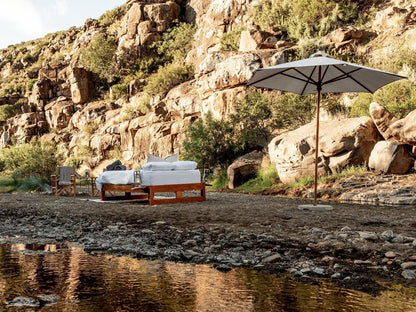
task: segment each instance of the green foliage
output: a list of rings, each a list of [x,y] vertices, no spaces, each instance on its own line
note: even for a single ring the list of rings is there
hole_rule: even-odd
[[[17,184],[15,180],[9,175],[0,175],[0,193],[9,193],[15,191]],[[0,163],[0,167],[1,169],[1,165]]]
[[[123,16],[125,15],[127,6],[126,5],[122,5],[120,6],[115,8],[107,11],[98,18],[98,22],[100,26],[106,26],[108,27],[122,19]]]
[[[309,122],[313,119],[314,115],[314,111],[316,107],[316,95],[309,95],[303,96],[291,93],[286,93],[276,98],[273,104],[274,108],[273,108],[276,113],[274,124],[276,128],[281,129],[295,129]]]
[[[339,172],[326,175],[318,177],[318,182],[321,183],[333,182],[334,181],[352,176],[360,176],[366,174],[369,170],[364,166],[351,166],[344,169]],[[314,177],[304,177],[293,183],[286,185],[287,189],[300,187],[314,185]]]
[[[255,178],[248,181],[242,185],[236,188],[237,191],[256,192],[265,190],[270,189],[273,185],[277,184],[279,180],[276,168],[272,163],[266,168],[261,168],[257,173]]]
[[[362,23],[368,18],[365,14],[369,10],[362,10],[362,4],[349,0],[332,1],[330,0],[283,0],[279,1],[267,0],[263,0],[253,7],[253,22],[263,30],[279,31],[293,39],[308,38],[313,38],[323,36],[333,30],[345,25],[352,24],[357,25],[357,19]],[[366,1],[370,3],[376,1]]]
[[[235,140],[234,131],[231,123],[223,119],[219,120],[214,119],[212,113],[208,113],[205,117],[198,120],[190,125],[186,131],[183,143],[184,149],[183,158],[196,161],[200,168],[212,168],[219,167],[226,168],[235,158],[238,153],[236,149],[237,144]]]
[[[128,95],[128,89],[129,83],[122,83],[114,85],[111,88],[111,98],[114,99],[118,99],[124,97]]]
[[[89,46],[81,51],[81,60],[84,66],[90,71],[98,75],[99,78],[104,80],[108,82],[112,82],[116,78],[118,74],[118,70],[116,56],[117,44],[117,40],[113,37],[104,35],[100,33],[95,35]]]
[[[185,23],[180,23],[176,26],[171,28],[164,33],[161,41],[155,43],[154,46],[157,50],[160,57],[165,59],[165,61],[170,62],[172,61],[179,62],[184,60],[187,54],[192,47],[193,37],[196,31],[196,25]]]
[[[4,121],[8,119],[9,118],[13,117],[15,115],[15,111],[13,105],[5,104],[7,105],[4,105],[0,106],[0,121]]]
[[[210,181],[209,181],[211,185],[210,189],[217,190],[223,190],[228,188],[228,181],[227,170],[225,169],[219,169],[221,170],[216,170]]]
[[[237,131],[242,149],[253,148],[260,146],[266,146],[270,139],[274,126],[273,122],[272,99],[266,95],[256,90],[246,95],[248,96],[236,102],[236,112],[231,115],[231,119],[236,131]]]
[[[359,94],[352,105],[350,115],[354,117],[358,116],[369,115],[369,105],[374,101],[385,107],[389,111],[397,118],[401,119],[402,118],[412,111],[416,109],[416,86],[412,85],[409,81],[404,81],[402,80],[388,85],[378,90],[373,94],[366,94],[368,93]]]
[[[169,63],[159,68],[158,72],[150,76],[147,80],[147,85],[143,89],[144,92],[152,96],[158,94],[162,94],[166,92],[173,87],[192,78],[194,74],[194,66],[189,64],[186,65],[173,63]]]
[[[30,177],[25,177],[18,181],[17,190],[20,191],[34,191],[32,190],[39,191],[45,191],[50,190],[50,182],[49,178],[44,177],[42,178],[38,176],[28,176]]]
[[[73,167],[77,169],[80,167],[83,162],[83,160],[79,158],[75,157],[68,157],[65,162],[65,166],[69,166]]]
[[[246,29],[244,27],[224,33],[220,38],[220,50],[223,51],[238,51],[239,49],[240,44],[241,32]]]
[[[137,116],[137,115],[141,115],[149,112],[151,108],[151,107],[150,103],[151,99],[150,95],[146,93],[141,93],[141,96],[133,101],[130,101],[127,105],[123,106],[122,110],[121,119],[123,121],[129,120]]]
[[[0,163],[3,163],[1,170],[12,173],[13,179],[17,182],[29,177],[48,178],[56,169],[59,159],[59,158],[56,154],[56,148],[54,144],[48,141],[41,140],[31,144],[27,143],[20,145],[7,148],[0,150]]]

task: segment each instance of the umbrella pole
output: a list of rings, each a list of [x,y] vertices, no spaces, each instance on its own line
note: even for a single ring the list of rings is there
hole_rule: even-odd
[[[316,205],[317,201],[317,190],[318,170],[318,159],[319,139],[319,118],[320,107],[321,91],[321,87],[322,86],[318,85],[318,90],[317,96],[318,94],[317,105],[316,122],[316,126],[315,155],[315,162],[314,183],[314,205]]]

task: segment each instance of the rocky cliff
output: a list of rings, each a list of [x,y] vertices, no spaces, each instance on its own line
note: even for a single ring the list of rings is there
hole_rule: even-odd
[[[184,132],[188,125],[208,112],[212,112],[217,117],[225,117],[234,110],[236,100],[242,98],[247,91],[245,85],[257,68],[286,61],[301,48],[301,43],[286,40],[276,31],[262,31],[253,23],[251,10],[258,1],[250,0],[177,0],[173,1],[157,0],[128,0],[124,10],[112,16],[113,20],[106,23],[90,19],[81,27],[49,35],[44,38],[5,49],[0,52],[0,68],[3,90],[7,90],[6,85],[13,82],[14,86],[0,98],[0,106],[11,105],[19,110],[17,114],[0,122],[0,148],[4,148],[15,142],[27,142],[38,136],[56,142],[65,159],[83,160],[81,170],[88,168],[98,172],[114,158],[119,158],[133,169],[145,161],[149,152],[163,157],[173,153],[181,153]],[[128,107],[137,107],[143,99],[140,86],[141,80],[137,79],[129,84],[127,95],[119,98],[106,97],[102,88],[97,88],[99,78],[80,63],[80,50],[89,46],[96,34],[112,34],[117,40],[117,55],[119,59],[132,60],[154,57],[153,43],[160,41],[164,34],[178,21],[195,24],[196,28],[191,50],[186,57],[186,64],[194,64],[194,78],[174,86],[161,94],[152,95],[147,111],[136,110],[127,118],[122,116]],[[358,29],[352,25],[338,29],[319,39],[319,45],[342,54],[364,54],[375,63],[393,56],[396,50],[416,51],[416,1],[384,1],[376,7],[377,12],[373,20],[363,28]],[[220,42],[223,35],[237,30],[241,32],[238,51],[223,51]],[[401,73],[411,77],[415,77],[412,68],[403,64]]]

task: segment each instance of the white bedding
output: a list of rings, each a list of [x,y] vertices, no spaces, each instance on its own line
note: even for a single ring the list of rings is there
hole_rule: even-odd
[[[159,171],[146,171],[140,170],[141,180],[141,186],[163,185],[182,184],[197,183],[201,182],[200,170],[181,170]],[[101,190],[103,184],[134,184],[134,170],[125,170],[121,171],[106,171],[99,175],[96,180],[96,185],[98,190]]]

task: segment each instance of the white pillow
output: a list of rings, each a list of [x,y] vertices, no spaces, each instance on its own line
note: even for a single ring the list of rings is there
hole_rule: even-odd
[[[192,170],[196,169],[197,165],[197,162],[193,161],[177,161],[173,163],[175,165],[175,169],[173,170]]]
[[[178,161],[178,154],[174,154],[166,157],[166,158],[159,157],[151,154],[149,154],[147,163],[152,162],[173,162]]]
[[[175,166],[173,162],[169,162],[159,161],[157,162],[149,162],[143,165],[142,168],[143,171],[167,171],[174,170],[175,168]]]

